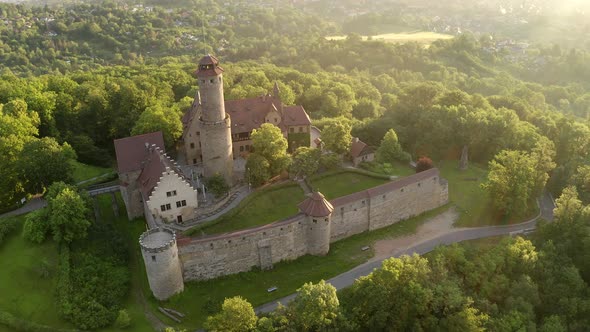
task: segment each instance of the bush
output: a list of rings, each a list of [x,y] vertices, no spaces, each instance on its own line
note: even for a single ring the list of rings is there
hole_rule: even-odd
[[[125,309],[121,309],[123,310],[119,310],[117,318],[115,321],[114,326],[119,329],[124,329],[129,327],[131,323],[131,319],[128,313]]]
[[[431,159],[427,157],[421,157],[416,164],[416,173],[419,173],[425,171],[434,167],[434,165]]]
[[[224,178],[224,177],[219,174],[215,174],[207,180],[207,189],[217,197],[220,197],[224,195],[229,191],[229,187]]]
[[[25,222],[23,228],[23,237],[27,240],[31,242],[39,244],[43,242],[46,238],[49,231],[50,226],[48,221],[46,209],[42,209],[31,213],[26,217]]]
[[[6,237],[11,233],[15,231],[17,227],[18,219],[14,218],[9,218],[5,219],[0,219],[0,245]]]

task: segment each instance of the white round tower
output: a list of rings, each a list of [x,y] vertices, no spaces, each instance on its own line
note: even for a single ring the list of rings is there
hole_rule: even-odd
[[[179,258],[175,232],[166,228],[155,228],[145,232],[140,236],[139,240],[148,278],[149,284],[154,296],[159,300],[165,300],[175,294],[184,291],[184,285],[181,266]]]
[[[207,55],[200,60],[198,69],[196,75],[199,81],[199,92],[201,100],[201,116],[200,121],[203,165],[204,177],[210,177],[218,173],[222,175],[230,187],[233,183],[233,154],[231,134],[231,120],[229,116],[225,111],[225,105],[223,87],[223,70],[219,65],[218,59],[211,55]]]

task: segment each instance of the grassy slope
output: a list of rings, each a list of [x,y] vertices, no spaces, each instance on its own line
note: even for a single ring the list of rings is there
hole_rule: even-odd
[[[281,185],[264,189],[259,192],[252,194],[227,214],[214,220],[199,228],[189,231],[193,234],[213,234],[226,232],[253,227],[266,224],[288,217],[297,213],[297,204],[304,200],[303,190],[296,184]]]
[[[88,180],[101,175],[113,172],[113,169],[94,166],[88,165],[75,161],[72,163],[74,168],[73,173],[73,178],[76,183],[83,181]]]
[[[313,177],[310,180],[311,185],[313,190],[319,190],[328,199],[332,199],[348,195],[359,191],[368,189],[388,182],[388,180],[353,172],[339,171],[335,171],[327,175],[323,174],[319,176]]]
[[[170,319],[158,314],[164,322],[173,326],[186,328],[193,330],[201,326],[211,312],[210,308],[216,311],[218,306],[225,298],[239,295],[245,298],[255,306],[263,304],[293,293],[306,282],[315,282],[333,277],[369,260],[373,255],[372,250],[362,251],[362,246],[371,245],[377,240],[411,234],[429,217],[440,213],[449,207],[445,206],[410,220],[402,222],[380,230],[359,234],[332,244],[328,255],[320,257],[316,256],[305,256],[293,261],[278,263],[269,271],[252,271],[201,282],[191,282],[186,284],[184,292],[159,305],[173,308],[185,313],[187,317],[182,324],[175,325]],[[272,293],[265,291],[272,286],[277,286],[278,290]],[[152,297],[151,301],[153,308],[157,310],[157,303]]]
[[[0,245],[0,260],[3,266],[0,272],[0,309],[8,312],[22,319],[60,328],[67,328],[72,327],[60,319],[55,304],[54,290],[58,259],[58,254],[56,245],[50,239],[41,245],[30,244],[22,238],[22,222],[16,231],[6,239],[4,243]],[[38,266],[41,261],[45,261],[49,265],[50,275],[46,278],[41,277],[38,271]],[[24,215],[18,218],[24,221]]]
[[[21,237],[22,226],[0,246],[0,260],[4,266],[0,271],[0,310],[5,310],[22,319],[57,328],[73,328],[73,326],[60,318],[55,303],[55,282],[58,260],[57,246],[52,240],[47,240],[41,245],[30,244]],[[127,234],[134,253],[139,251],[137,244],[138,237],[145,228],[143,220],[137,220],[130,224],[125,215],[115,219],[111,207],[110,195],[102,195],[99,199],[101,210],[102,222],[114,222],[118,229]],[[124,331],[135,331],[140,332],[152,330],[144,315],[143,308],[137,299],[136,293],[131,290],[124,305],[131,318],[131,326]],[[134,256],[130,265],[132,285],[131,289],[142,289],[144,283],[147,285],[143,264]],[[51,275],[47,278],[41,278],[35,270],[41,260],[49,263]],[[98,331],[120,331],[114,328],[106,328]],[[124,215],[124,205],[119,196],[119,203],[122,208],[121,211]],[[6,327],[0,326],[0,332],[9,331]],[[19,218],[24,219],[24,215]]]

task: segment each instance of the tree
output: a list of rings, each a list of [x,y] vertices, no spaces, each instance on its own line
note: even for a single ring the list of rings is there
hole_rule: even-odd
[[[546,185],[550,175],[548,173],[554,169],[556,165],[553,160],[555,157],[555,150],[553,142],[545,137],[541,137],[541,139],[537,142],[530,155],[532,160],[534,169],[536,170],[535,175],[535,185],[533,189],[532,195],[536,197],[541,195]]]
[[[269,123],[263,123],[259,129],[254,129],[251,134],[252,144],[255,153],[266,159],[269,165],[268,169],[271,176],[276,175],[287,168],[289,164],[289,157],[287,153],[288,143],[282,133],[280,128]]]
[[[335,324],[340,314],[339,303],[335,287],[322,280],[318,284],[307,283],[297,290],[297,297],[288,305],[287,316],[293,328],[298,331],[323,331],[335,326]]]
[[[380,107],[378,103],[374,101],[367,98],[361,98],[353,108],[352,113],[355,118],[362,120],[368,118],[374,118],[378,116],[380,111]]]
[[[344,122],[338,121],[328,123],[324,128],[322,132],[321,137],[326,149],[340,155],[347,153],[350,149],[351,144],[352,140],[351,131],[351,125]]]
[[[434,167],[434,165],[431,159],[427,157],[420,157],[417,162],[415,170],[417,174],[418,173],[425,171]]]
[[[50,228],[50,226],[46,209],[43,209],[32,212],[26,216],[25,222],[23,228],[23,237],[31,242],[39,244],[43,242],[46,238]]]
[[[77,192],[69,188],[63,188],[55,197],[48,200],[49,213],[49,220],[54,238],[58,242],[62,242],[70,243],[75,240],[85,238],[87,234],[87,230],[90,224],[87,218],[88,209],[84,201]]]
[[[382,163],[391,163],[395,161],[409,161],[410,159],[409,154],[405,153],[399,143],[397,135],[393,129],[390,129],[385,135],[382,140],[380,145],[376,152],[376,156],[378,161]]]
[[[576,172],[570,181],[570,184],[575,185],[579,194],[581,200],[586,204],[590,203],[590,165],[584,165],[577,168]]]
[[[296,176],[301,175],[305,177],[311,176],[317,172],[320,163],[321,151],[317,149],[313,149],[308,147],[300,147],[293,153],[293,158],[290,169],[291,173]]]
[[[182,124],[180,118],[180,113],[176,107],[167,108],[160,104],[156,104],[146,109],[140,116],[131,132],[132,135],[136,135],[158,131],[162,131],[166,147],[170,148],[174,147],[175,142],[182,134]]]
[[[256,327],[258,319],[251,304],[244,299],[238,296],[239,297],[228,298],[223,302],[221,311],[217,314],[213,316],[209,316],[205,324],[206,329],[213,332],[217,331],[222,332],[242,332],[253,331]]]
[[[114,326],[119,329],[125,329],[129,327],[131,323],[131,319],[128,313],[125,309],[121,309],[123,310],[119,310],[117,318],[115,321]]]
[[[64,145],[60,146],[55,139],[49,137],[45,137],[41,139],[35,139],[25,144],[18,160],[17,164],[25,189],[29,193],[41,193],[53,183],[60,181],[68,183],[72,183],[73,166],[71,162],[75,159],[75,154],[69,145]]]
[[[528,154],[523,152],[510,150],[504,150],[497,155],[489,164],[488,180],[481,186],[489,193],[495,207],[506,215],[519,214],[525,212],[528,207],[529,200],[533,198],[537,174],[533,160]]]
[[[565,188],[560,196],[556,201],[556,206],[554,210],[554,216],[557,221],[564,222],[572,222],[577,220],[582,215],[584,206],[580,200],[579,200],[577,191],[575,187],[571,186]]]
[[[264,157],[257,153],[251,153],[248,157],[246,164],[246,170],[245,179],[254,186],[259,186],[269,180],[271,176],[270,171],[270,165],[268,161]]]

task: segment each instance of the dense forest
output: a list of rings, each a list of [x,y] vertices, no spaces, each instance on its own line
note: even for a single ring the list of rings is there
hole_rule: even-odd
[[[582,331],[588,324],[588,273],[585,261],[590,193],[590,54],[586,24],[581,13],[565,23],[578,43],[552,43],[531,33],[514,34],[517,24],[503,24],[492,14],[484,27],[455,22],[469,11],[498,10],[491,4],[465,9],[448,0],[444,18],[464,31],[439,31],[454,34],[453,39],[435,41],[428,45],[412,42],[398,44],[361,38],[394,26],[431,31],[439,26],[430,11],[420,12],[403,1],[373,2],[388,9],[381,11],[369,6],[366,13],[360,13],[357,2],[319,1],[315,2],[212,0],[180,0],[167,2],[147,1],[140,4],[115,1],[32,5],[0,3],[0,155],[0,210],[10,210],[25,196],[47,192],[53,183],[72,183],[70,160],[106,167],[114,165],[113,139],[162,129],[167,147],[173,148],[182,133],[181,115],[189,108],[198,88],[194,74],[197,60],[206,53],[219,55],[224,69],[226,99],[256,97],[271,91],[277,81],[284,104],[302,104],[318,128],[339,137],[357,136],[378,150],[379,163],[427,156],[436,161],[449,159],[488,164],[491,175],[484,186],[494,196],[496,208],[507,214],[517,214],[547,187],[559,200],[558,222],[544,226],[531,242],[522,239],[507,241],[488,252],[471,252],[460,247],[443,248],[426,258],[415,257],[389,261],[383,268],[341,294],[331,300],[333,311],[305,326],[296,303],[271,317],[256,319],[252,326],[300,330],[344,329],[381,329],[395,321],[399,329],[489,329],[498,331],[537,328],[542,331]],[[114,231],[87,224],[77,238],[96,239],[85,244],[74,242],[72,257],[73,281],[60,296],[63,314],[83,329],[109,325],[117,318],[118,302],[124,294],[128,276],[119,268],[125,264],[124,248],[96,262],[93,255],[112,244],[103,238]],[[69,305],[87,301],[108,277],[102,274],[89,284],[94,264],[121,274],[121,284],[111,285],[114,296],[91,300],[98,304],[75,312]],[[543,23],[551,11],[544,6],[537,14],[514,9],[508,17]],[[325,285],[303,287],[303,292],[326,292],[337,295]],[[85,200],[71,188],[67,190],[68,199]],[[386,296],[403,292],[405,298],[396,302]],[[327,40],[325,36],[347,34],[342,40]],[[305,164],[305,158],[295,154],[293,164]],[[31,215],[31,219],[52,220],[50,215]],[[54,230],[44,229],[42,234],[61,234],[58,225]],[[493,34],[485,26],[502,26]],[[368,303],[359,312],[353,303]],[[392,274],[401,279],[399,284],[388,279]],[[88,202],[78,204],[86,215]],[[419,303],[406,302],[414,299],[424,299]]]

